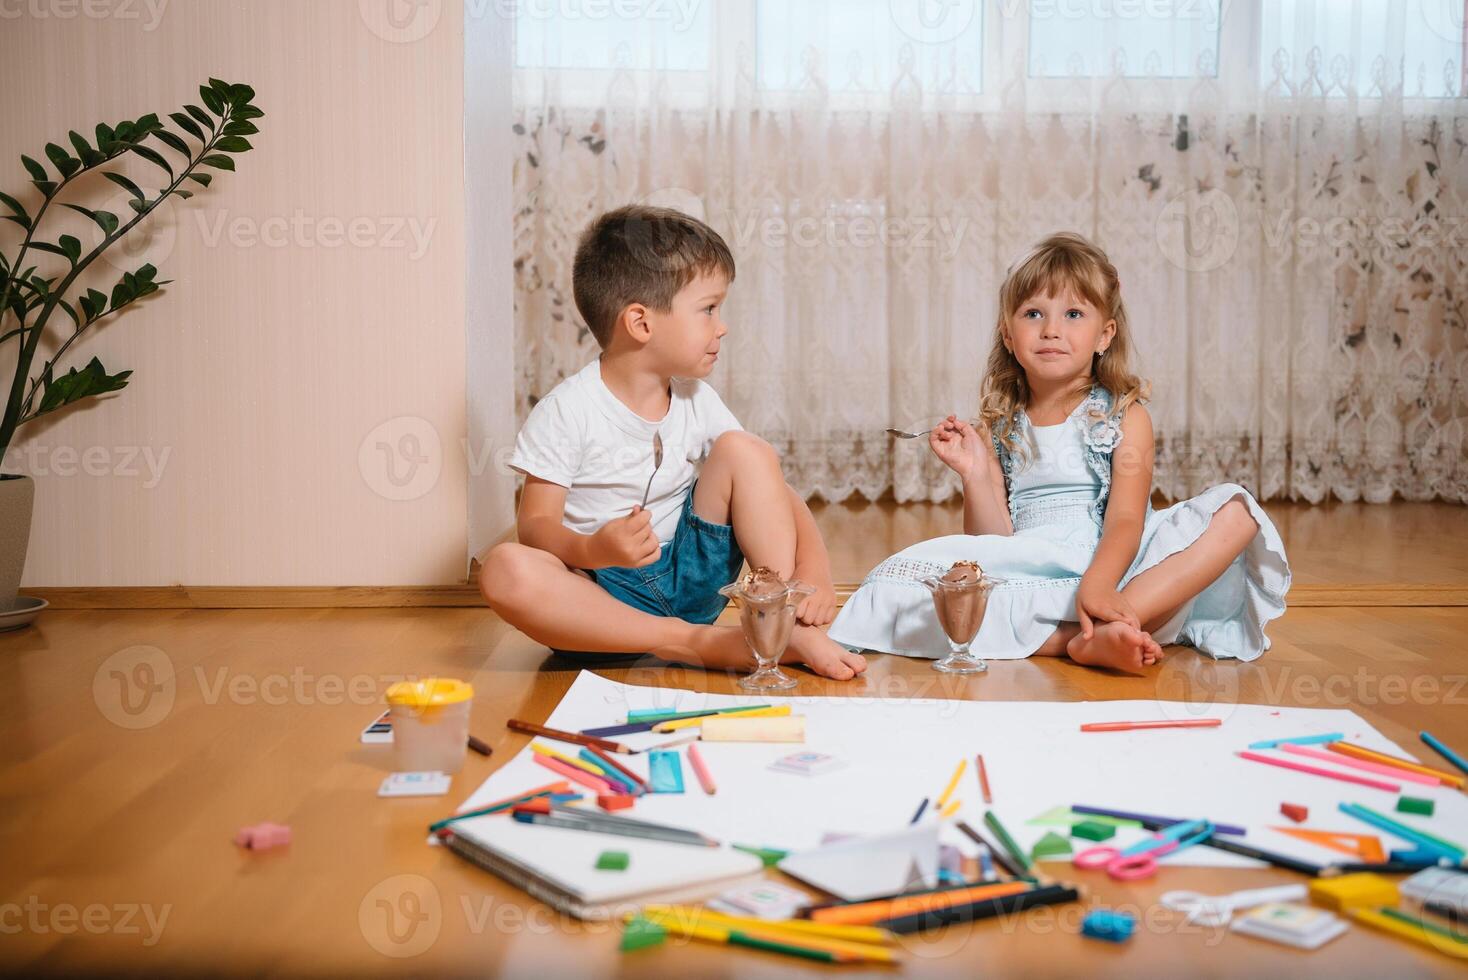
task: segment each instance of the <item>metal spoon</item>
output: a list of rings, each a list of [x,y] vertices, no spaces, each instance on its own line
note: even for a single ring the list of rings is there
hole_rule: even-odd
[[[642,509],[646,508],[652,483],[663,460],[663,444],[659,433],[655,433],[653,439],[654,465],[653,473],[649,477],[641,504]]]

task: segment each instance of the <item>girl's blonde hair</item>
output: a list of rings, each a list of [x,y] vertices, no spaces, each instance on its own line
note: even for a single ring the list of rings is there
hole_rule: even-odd
[[[1023,303],[1038,295],[1052,296],[1069,292],[1093,305],[1107,319],[1116,321],[1115,334],[1104,355],[1093,355],[1091,374],[1076,394],[1098,384],[1113,395],[1112,415],[1119,419],[1133,402],[1144,402],[1150,398],[1150,385],[1131,372],[1131,338],[1117,271],[1103,251],[1078,233],[1060,232],[1047,237],[1011,266],[1000,292],[1000,305],[996,332],[981,390],[979,419],[1022,464],[1035,450],[1032,439],[1021,441],[1022,427],[1016,425],[1017,413],[1028,405],[1030,393],[1024,369],[1003,340],[1008,323]]]

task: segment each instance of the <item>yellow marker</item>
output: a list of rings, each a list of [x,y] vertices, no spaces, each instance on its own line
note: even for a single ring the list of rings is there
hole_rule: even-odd
[[[712,718],[742,718],[788,716],[791,712],[791,706],[783,706],[748,709],[727,712],[717,715],[680,719],[660,723],[651,730],[659,733],[675,731],[690,727],[699,727],[706,721]]]
[[[607,776],[606,770],[576,757],[568,755],[538,743],[532,743],[530,747],[533,752],[549,757],[573,766],[598,777]]]
[[[1468,959],[1468,943],[1457,943],[1441,938],[1436,938],[1421,927],[1386,915],[1379,911],[1365,908],[1353,908],[1345,910],[1352,918],[1373,927],[1425,945],[1455,958]]]
[[[956,788],[966,766],[966,759],[961,759],[959,764],[946,788],[937,801],[936,806],[940,811],[947,806],[949,799]]]
[[[961,806],[961,800],[955,799],[940,811],[940,819],[946,819],[957,813]]]
[[[867,944],[888,945],[895,943],[896,935],[888,930],[873,926],[815,922],[808,920],[766,920],[750,917],[733,916],[703,908],[684,906],[650,905],[643,908],[644,915],[676,916],[681,921],[695,921],[704,924],[763,931],[779,931],[797,935],[834,939]]]

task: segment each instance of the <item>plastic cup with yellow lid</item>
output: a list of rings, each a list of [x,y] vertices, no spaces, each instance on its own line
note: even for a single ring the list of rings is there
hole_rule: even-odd
[[[468,737],[473,688],[470,684],[452,678],[426,678],[396,683],[389,687],[386,698],[391,713],[397,772],[433,771],[456,773],[463,765]]]

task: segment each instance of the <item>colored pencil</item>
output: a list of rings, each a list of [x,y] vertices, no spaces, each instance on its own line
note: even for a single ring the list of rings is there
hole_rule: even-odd
[[[1186,822],[1180,818],[1175,818],[1081,805],[1070,806],[1072,813],[1102,816],[1118,820],[1134,821],[1145,826],[1151,821],[1161,827]],[[1247,832],[1245,827],[1214,822],[1214,832],[1243,837]]]
[[[1437,777],[1446,784],[1455,786],[1461,789],[1465,784],[1464,777],[1442,770],[1420,764],[1412,760],[1404,759],[1345,742],[1328,743],[1326,748],[1333,752]]]
[[[896,936],[889,930],[870,926],[815,922],[807,919],[769,920],[746,916],[738,916],[719,912],[700,906],[646,905],[639,910],[643,916],[657,915],[678,917],[684,920],[732,927],[795,933],[805,936],[889,946],[895,942]]]
[[[534,754],[552,758],[582,770],[601,779],[605,774],[605,770],[600,766],[537,743],[532,743],[529,747]]]
[[[941,819],[945,820],[957,813],[961,806],[961,800],[954,799],[945,807],[941,810],[939,815]]]
[[[718,847],[719,843],[711,838],[691,830],[638,821],[564,807],[555,807],[550,814],[519,812],[512,814],[517,821],[555,827],[707,847]]]
[[[1436,836],[1427,832],[1404,824],[1392,818],[1364,806],[1357,804],[1343,802],[1337,805],[1340,811],[1426,849],[1431,851],[1450,852],[1454,861],[1462,861],[1468,854],[1468,850],[1463,846]]]
[[[1374,910],[1366,908],[1351,908],[1344,911],[1355,920],[1406,939],[1429,946],[1444,954],[1459,958],[1468,958],[1468,943],[1447,943],[1428,934],[1418,925],[1410,924],[1385,914],[1385,910]]]
[[[1317,877],[1322,871],[1321,866],[1286,855],[1258,848],[1222,837],[1216,833],[1212,836],[1199,842],[1200,845],[1261,861],[1278,867]],[[1139,820],[1145,830],[1157,831],[1182,821],[1166,818],[1145,817]]]
[[[1329,770],[1288,760],[1266,756],[1250,751],[1241,751],[1236,754],[1242,758],[1291,770],[1351,783],[1391,792],[1400,792],[1401,785],[1354,775],[1336,770]]]
[[[572,781],[591,789],[599,795],[614,795],[615,791],[609,783],[581,769],[567,764],[557,759],[543,755],[537,754],[533,756],[533,761]]]
[[[1429,732],[1422,730],[1419,734],[1421,740],[1435,750],[1457,768],[1468,774],[1468,760],[1447,746]]]
[[[467,747],[478,754],[488,757],[492,754],[492,748],[481,739],[471,734],[467,736]]]
[[[633,750],[633,754],[644,754],[656,751],[666,750],[695,742],[700,740],[699,734],[693,734],[656,745],[648,746],[644,748]]]
[[[768,704],[741,705],[718,708],[678,711],[649,710],[645,711],[628,711],[627,723],[648,723],[655,724],[667,721],[717,714],[751,710],[770,707],[769,703]]]
[[[921,802],[919,806],[909,822],[910,825],[917,823],[927,809],[930,799],[925,797]]]
[[[677,917],[656,913],[647,917],[670,932],[683,937],[711,942],[743,946],[831,963],[870,962],[896,962],[896,956],[893,950],[876,945],[847,943],[815,937],[795,937],[787,933],[727,928],[714,925],[700,925],[684,921]]]
[[[1459,944],[1468,944],[1468,934],[1460,933],[1437,924],[1408,914],[1399,909],[1388,907],[1384,907],[1378,910],[1384,915],[1420,929],[1426,932]]]
[[[1265,740],[1251,743],[1247,747],[1254,750],[1276,748],[1286,744],[1306,745],[1327,743],[1341,740],[1345,737],[1343,733],[1326,733],[1328,734]]]
[[[704,792],[708,795],[715,795],[717,787],[713,778],[696,744],[689,744],[687,751],[687,757]]]
[[[1329,866],[1321,870],[1321,877],[1332,877],[1339,874],[1364,872],[1375,873],[1412,873],[1429,868],[1442,867],[1463,869],[1463,863],[1453,864],[1447,857],[1436,861],[1407,861],[1395,860],[1384,862],[1346,862]]]
[[[579,745],[599,747],[611,752],[626,754],[632,751],[628,746],[613,741],[555,729],[517,719],[509,719],[506,724],[509,729],[518,732]]]
[[[787,716],[791,714],[791,705],[780,705],[736,709],[714,713],[720,717],[772,717]],[[698,716],[656,723],[652,728],[653,732],[664,733],[680,730],[685,728],[701,726],[708,716]]]
[[[906,934],[953,923],[967,922],[1019,911],[1032,907],[1075,901],[1080,898],[1079,890],[1071,886],[1058,884],[1035,887],[1012,894],[982,899],[964,904],[947,906],[882,921],[882,926],[897,934]]]
[[[433,832],[458,820],[479,816],[488,815],[506,810],[517,804],[533,799],[559,793],[564,794],[570,792],[570,782],[558,781],[516,796],[496,801],[474,809],[458,813],[429,825],[429,831]]]
[[[601,749],[591,745],[587,750],[634,784],[638,790],[637,796],[650,790],[646,780],[622,764],[618,762]]]
[[[655,722],[630,722],[615,725],[584,729],[578,733],[584,736],[599,738],[608,738],[612,736],[641,733],[649,731],[653,728]]]
[[[957,888],[939,892],[930,892],[912,896],[815,909],[811,913],[811,920],[818,922],[867,925],[913,914],[1031,890],[1032,886],[1028,882],[1014,881]]]
[[[1374,773],[1380,775],[1385,775],[1411,783],[1432,786],[1442,786],[1441,781],[1434,777],[1346,755],[1311,748],[1291,743],[1285,743],[1278,746],[1281,751]]]
[[[993,804],[992,795],[985,764],[982,754],[976,755],[976,767],[983,800],[986,805]]]
[[[993,861],[1001,866],[1010,875],[1017,878],[1027,878],[1027,873],[1021,866],[1017,864],[1000,848],[993,845],[977,831],[964,821],[960,820],[955,823],[958,829],[976,843],[987,849]]]
[[[1222,724],[1222,719],[1214,718],[1195,719],[1134,721],[1094,723],[1082,724],[1079,730],[1083,732],[1107,732],[1175,728],[1192,728],[1217,727]]]
[[[961,759],[950,780],[945,789],[936,802],[936,807],[940,810],[946,806],[950,797],[956,788],[966,766],[966,759]]]
[[[1032,864],[1028,855],[1019,847],[995,813],[991,810],[987,810],[984,815],[984,821],[1018,865],[1027,872],[1032,871]]]

